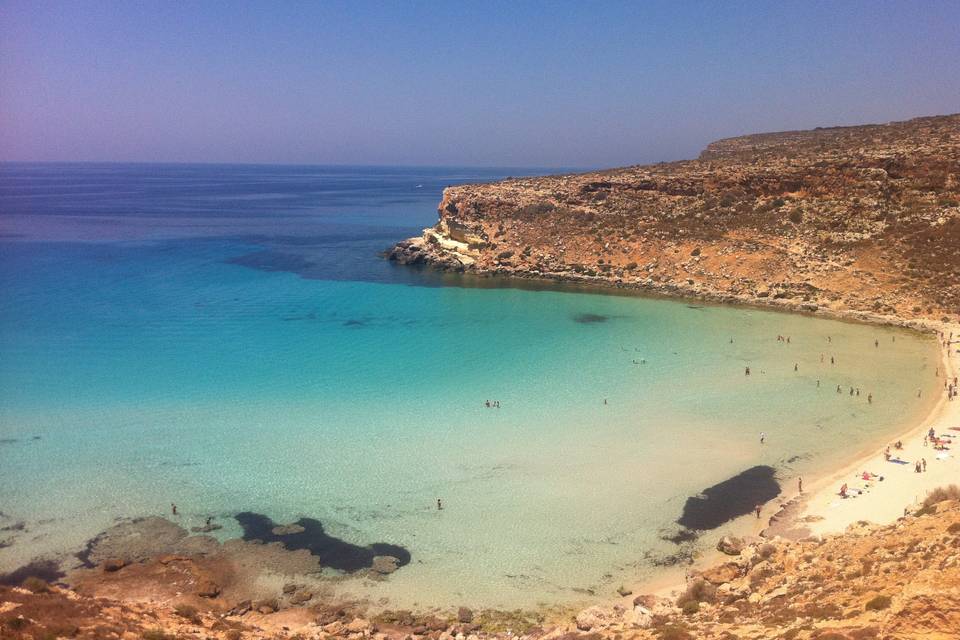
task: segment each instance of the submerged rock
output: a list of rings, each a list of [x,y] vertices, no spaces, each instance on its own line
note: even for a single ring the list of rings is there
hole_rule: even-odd
[[[279,536],[283,536],[299,534],[304,532],[305,528],[298,524],[288,524],[277,526],[272,528],[271,532],[275,535]]]
[[[375,556],[372,561],[371,568],[372,571],[379,574],[384,575],[390,574],[396,571],[400,565],[400,560],[393,556]]]

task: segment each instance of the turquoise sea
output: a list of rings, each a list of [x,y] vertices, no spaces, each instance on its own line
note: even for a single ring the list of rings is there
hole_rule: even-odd
[[[309,517],[321,520],[328,533],[359,545],[386,541],[409,549],[412,561],[385,581],[343,580],[342,591],[405,605],[525,606],[611,595],[616,587],[664,570],[656,565],[679,549],[667,539],[688,497],[756,465],[771,465],[788,493],[797,475],[821,472],[877,445],[929,411],[935,395],[935,342],[908,332],[772,312],[559,288],[511,288],[507,282],[454,277],[390,264],[378,252],[434,223],[443,186],[531,172],[514,170],[264,166],[0,164],[0,510],[8,522],[24,521],[25,530],[0,534],[0,574],[35,559],[70,554],[119,518],[168,513],[174,501],[188,527],[215,516],[224,538],[241,534],[233,515],[252,510],[281,523]]]

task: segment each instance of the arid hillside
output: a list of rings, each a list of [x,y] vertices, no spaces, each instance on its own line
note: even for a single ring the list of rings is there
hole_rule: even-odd
[[[665,293],[773,304],[794,308],[860,312],[917,319],[955,319],[960,310],[960,113],[886,124],[752,135],[715,141],[696,160],[632,167],[582,174],[505,180],[497,183],[449,187],[444,193],[437,224],[420,237],[399,243],[387,255],[400,262],[477,273],[605,283]]]

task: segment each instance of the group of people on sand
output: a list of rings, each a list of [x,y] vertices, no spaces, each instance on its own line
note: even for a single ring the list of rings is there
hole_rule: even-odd
[[[486,400],[484,405],[488,408],[495,408],[499,409],[500,407],[500,401],[498,400],[490,401],[492,400]]]
[[[953,436],[949,434],[941,434],[938,436],[932,427],[924,437],[923,444],[926,447],[930,442],[934,449],[940,451],[949,450],[949,446],[952,442]]]
[[[897,450],[902,450],[903,446],[902,441],[899,440],[892,445],[887,446],[884,452],[884,456],[886,461],[892,461],[891,450],[890,452],[891,446]]]
[[[847,483],[843,483],[839,491],[840,498],[856,497],[854,495],[862,495],[866,489],[870,488],[870,484],[855,487],[851,489]],[[869,471],[863,470],[859,476],[858,479],[866,483],[870,483],[884,480],[884,476]]]

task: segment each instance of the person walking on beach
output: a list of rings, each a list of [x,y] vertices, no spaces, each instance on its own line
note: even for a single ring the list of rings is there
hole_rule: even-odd
[[[795,373],[797,370],[798,372],[798,363],[795,363],[794,368]]]
[[[755,510],[757,519],[760,519],[761,515],[762,505],[758,504],[755,506]]]
[[[802,477],[798,477],[798,489],[799,493],[803,494],[803,482]]]
[[[872,393],[870,394],[868,394],[868,404],[872,404]]]
[[[835,360],[833,356],[831,356],[830,362],[831,360],[831,365],[835,364]]]
[[[750,375],[750,368],[748,365],[745,369],[745,375],[748,376]]]
[[[923,458],[921,459],[922,471],[925,472],[926,472],[927,463],[926,462],[925,458]]]
[[[760,435],[760,443],[763,444],[764,444],[765,440],[765,432],[761,432]]]
[[[818,378],[816,382],[816,387],[819,388],[820,386],[820,381]]]

